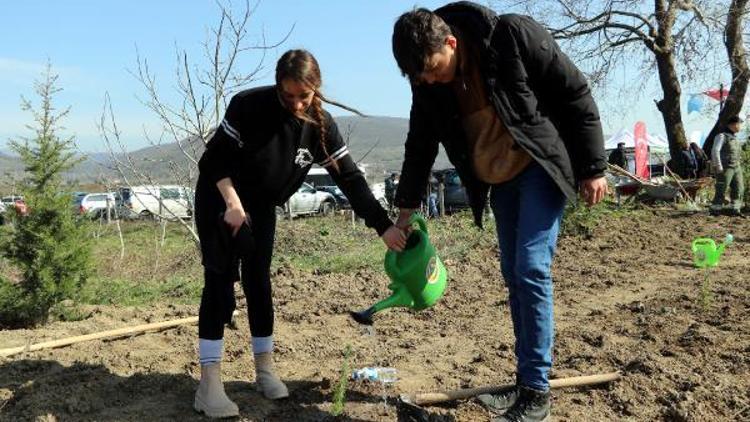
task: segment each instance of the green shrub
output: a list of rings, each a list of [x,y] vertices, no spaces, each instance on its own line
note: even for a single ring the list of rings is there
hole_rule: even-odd
[[[57,113],[52,104],[52,98],[59,90],[55,85],[57,78],[48,66],[45,80],[34,85],[41,101],[40,109],[34,109],[28,101],[24,101],[23,109],[33,114],[35,123],[31,128],[34,132],[34,137],[11,141],[10,146],[20,157],[25,166],[26,176],[20,187],[29,211],[28,215],[20,216],[10,213],[10,224],[3,226],[0,238],[0,252],[20,273],[20,282],[14,283],[3,281],[0,286],[0,327],[24,327],[46,322],[51,308],[61,301],[74,298],[91,271],[91,252],[90,241],[82,222],[76,220],[71,210],[71,196],[62,192],[63,187],[61,173],[75,165],[73,138],[61,139],[57,134],[59,121],[67,114],[68,110]]]
[[[26,322],[32,318],[31,312],[33,311],[33,299],[26,295],[19,286],[4,279],[0,278],[0,326],[11,328],[24,326]]]
[[[566,207],[563,216],[560,229],[560,237],[573,236],[579,236],[587,239],[592,237],[595,229],[597,227],[602,216],[607,213],[608,209],[606,203],[602,202],[592,207],[589,207],[579,201],[578,203],[574,204],[569,203]]]
[[[339,416],[344,412],[346,392],[350,373],[350,359],[353,351],[350,345],[347,345],[343,353],[343,360],[339,379],[334,389],[332,403],[331,415],[335,416]]]

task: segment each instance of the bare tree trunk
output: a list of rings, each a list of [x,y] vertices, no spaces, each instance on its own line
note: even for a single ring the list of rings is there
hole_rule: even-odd
[[[724,42],[732,73],[732,83],[730,87],[729,94],[720,112],[719,117],[706,139],[703,149],[710,158],[715,137],[727,123],[730,117],[738,115],[742,109],[750,80],[750,70],[747,61],[743,38],[744,16],[747,10],[748,0],[732,0],[727,18]]]
[[[673,159],[678,157],[683,145],[687,145],[687,139],[680,109],[681,88],[678,76],[676,71],[674,58],[671,52],[667,52],[662,54],[657,54],[656,58],[660,82],[664,94],[664,98],[657,102],[657,107],[661,113],[665,124],[666,132],[669,143],[669,149],[670,155]]]
[[[116,218],[115,222],[117,229],[119,239],[120,243],[120,261],[124,260],[125,250],[125,245],[122,231],[119,218]]]

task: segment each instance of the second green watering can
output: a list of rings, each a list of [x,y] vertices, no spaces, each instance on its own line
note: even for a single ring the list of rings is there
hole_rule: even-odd
[[[724,240],[721,244],[717,245],[713,239],[707,238],[698,238],[693,241],[691,247],[694,259],[694,265],[699,268],[704,268],[717,266],[726,246],[730,245],[734,239],[731,234],[727,234]]]
[[[447,282],[447,272],[443,264],[437,255],[434,247],[429,240],[426,222],[420,214],[413,214],[410,220],[411,225],[416,224],[407,241],[407,245],[401,253],[389,249],[385,256],[384,267],[391,281],[388,288],[393,292],[391,296],[360,312],[351,312],[352,317],[359,323],[369,325],[373,323],[372,316],[381,310],[392,307],[408,307],[416,310],[420,310],[433,306],[443,295]]]

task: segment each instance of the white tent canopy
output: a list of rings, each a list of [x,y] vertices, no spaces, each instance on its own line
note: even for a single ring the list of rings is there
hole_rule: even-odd
[[[605,150],[611,150],[617,148],[618,143],[622,142],[625,144],[625,148],[634,148],[635,144],[634,136],[632,132],[626,129],[622,129],[607,140],[605,142]],[[654,152],[659,152],[663,153],[669,151],[668,141],[664,136],[658,135],[648,134],[647,139],[650,150]]]

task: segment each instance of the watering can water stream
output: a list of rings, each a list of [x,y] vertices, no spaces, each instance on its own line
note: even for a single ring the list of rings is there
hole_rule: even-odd
[[[384,264],[385,270],[391,281],[388,288],[393,292],[391,296],[378,302],[366,310],[358,312],[350,312],[351,316],[359,323],[369,325],[373,323],[372,316],[381,310],[392,307],[408,307],[416,310],[420,310],[433,306],[443,295],[447,282],[447,272],[443,264],[437,255],[434,247],[429,240],[426,223],[423,217],[418,214],[413,214],[410,220],[410,224],[419,226],[410,233],[405,249],[401,252],[390,250],[386,252]]]
[[[723,242],[718,247],[713,239],[705,238],[697,238],[692,243],[692,250],[694,258],[694,265],[700,268],[713,267],[718,265],[720,258],[724,251],[725,247],[733,242],[733,237],[731,234],[727,234]]]

